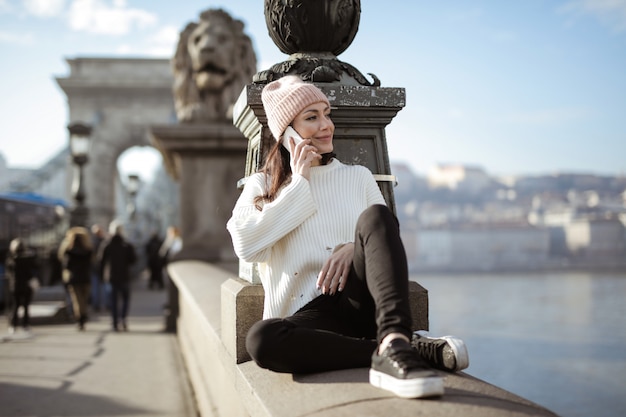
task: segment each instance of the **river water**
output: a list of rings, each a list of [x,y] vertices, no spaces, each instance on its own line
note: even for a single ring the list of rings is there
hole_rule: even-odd
[[[563,417],[603,417],[626,416],[626,274],[597,272],[550,272],[546,273],[485,274],[412,274],[411,279],[418,282],[429,291],[430,330],[432,335],[452,334],[463,338],[469,350],[470,364],[467,373],[542,405]]]

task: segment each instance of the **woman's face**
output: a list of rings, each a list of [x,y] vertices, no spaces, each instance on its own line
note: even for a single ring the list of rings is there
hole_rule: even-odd
[[[292,124],[294,128],[302,138],[311,140],[311,145],[317,148],[318,153],[323,154],[333,151],[333,136],[335,127],[330,117],[330,108],[325,102],[318,102],[306,107],[301,113],[297,115]]]

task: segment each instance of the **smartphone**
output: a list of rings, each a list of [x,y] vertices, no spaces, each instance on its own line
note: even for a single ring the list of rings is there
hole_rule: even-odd
[[[297,145],[301,142],[303,141],[303,140],[293,127],[289,126],[288,126],[285,131],[282,138],[282,145],[286,148],[291,152],[289,142],[290,137],[294,138],[295,145]]]

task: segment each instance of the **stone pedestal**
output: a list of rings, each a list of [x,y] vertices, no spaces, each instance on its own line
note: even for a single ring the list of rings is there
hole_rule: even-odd
[[[253,324],[262,319],[263,314],[264,296],[264,291],[262,285],[252,285],[243,279],[235,278],[231,278],[223,282],[221,289],[221,333],[222,341],[227,350],[236,361],[237,364],[242,363],[251,359],[245,347],[245,341],[248,331]]]
[[[237,182],[241,178],[245,168],[245,158],[248,142],[241,132],[229,122],[218,122],[210,124],[188,124],[153,126],[151,130],[152,142],[161,151],[167,171],[180,183],[180,228],[184,247],[176,257],[177,260],[189,259],[202,260],[208,262],[232,262],[236,260],[230,237],[226,229],[226,224],[238,197]]]

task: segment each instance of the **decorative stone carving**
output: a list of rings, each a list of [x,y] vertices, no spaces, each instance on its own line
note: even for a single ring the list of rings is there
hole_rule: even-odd
[[[244,34],[244,24],[221,9],[207,9],[201,13],[199,22],[188,24],[181,34],[175,55],[172,60],[174,75],[174,100],[179,124],[152,125],[151,134],[152,143],[162,152],[164,161],[169,172],[179,183],[180,225],[183,247],[174,259],[192,259],[229,265],[231,269],[236,270],[237,259],[225,226],[239,195],[236,185],[245,167],[247,139],[232,123],[232,109],[244,86],[250,83],[256,70],[256,58],[250,38]]]
[[[360,19],[360,0],[318,0],[314,2],[305,0],[288,1],[280,0],[265,0],[264,4],[266,24],[271,38],[281,51],[286,54],[291,54],[304,51],[311,52],[328,52],[338,56],[348,48],[357,33]]]
[[[204,123],[212,121],[232,121],[232,106],[243,88],[252,78],[256,71],[256,58],[250,38],[243,31],[244,25],[240,20],[234,19],[222,9],[209,9],[201,12],[199,22],[189,23],[181,33],[175,54],[172,60],[174,79],[173,93],[178,121],[182,123]]]
[[[338,60],[336,57],[348,48],[355,36],[358,29],[360,18],[360,0],[318,0],[314,1],[300,0],[264,0],[266,23],[270,37],[282,52],[291,55],[289,60],[273,65],[270,69],[260,72],[254,76],[254,83],[267,83],[288,74],[298,74],[303,80],[326,83],[340,83],[346,85],[380,86],[380,82],[375,75],[369,74],[374,80],[370,83],[356,68],[349,64]]]

